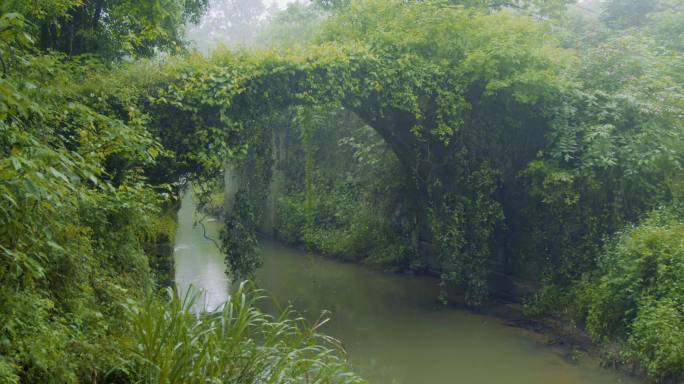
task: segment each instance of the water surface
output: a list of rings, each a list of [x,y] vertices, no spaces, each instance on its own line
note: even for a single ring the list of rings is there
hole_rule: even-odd
[[[209,310],[213,310],[225,302],[228,296],[229,282],[225,273],[226,268],[223,255],[215,243],[207,238],[219,240],[220,224],[215,218],[205,218],[205,214],[196,213],[195,197],[190,187],[182,196],[181,207],[178,213],[178,225],[176,235],[176,242],[174,250],[175,274],[175,280],[179,294],[184,295],[190,286],[192,286],[205,291],[203,307]],[[200,225],[198,221],[204,218]]]
[[[438,287],[432,278],[386,274],[356,265],[337,262],[264,240],[260,247],[264,264],[257,274],[258,284],[267,291],[276,304],[265,304],[266,309],[293,304],[302,315],[314,322],[323,311],[330,311],[331,320],[323,330],[344,343],[352,367],[372,384],[588,384],[635,383],[611,371],[599,368],[593,360],[580,356],[579,362],[569,359],[570,350],[549,346],[549,337],[508,325],[505,320],[468,311],[442,308],[435,301]],[[207,308],[214,308],[227,298],[228,287],[223,257],[214,244],[203,236],[202,227],[192,225],[197,217],[191,195],[185,195],[180,213],[176,252],[176,281],[181,291],[191,283],[207,290]],[[209,237],[218,238],[218,222],[205,223]]]
[[[262,241],[261,249],[264,265],[257,275],[258,283],[281,305],[291,304],[307,317],[315,320],[322,310],[330,310],[331,322],[326,325],[325,331],[343,342],[354,369],[371,383],[388,384],[441,384],[454,383],[477,384],[589,384],[634,383],[598,366],[595,362],[579,353],[579,362],[569,357],[574,354],[565,349],[551,346],[549,337],[509,325],[505,320],[468,311],[442,308],[436,301],[438,290],[437,282],[431,278],[380,273],[357,265],[337,262],[267,241]]]

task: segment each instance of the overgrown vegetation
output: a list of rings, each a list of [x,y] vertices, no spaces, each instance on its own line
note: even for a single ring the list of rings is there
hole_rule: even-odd
[[[385,143],[351,130],[351,124],[338,117],[350,112],[331,107],[312,109],[317,133],[300,144],[287,143],[292,152],[284,160],[289,188],[280,199],[278,235],[286,241],[300,243],[337,257],[368,261],[378,259],[389,268],[439,271],[445,288],[443,300],[458,294],[470,303],[478,303],[488,296],[491,270],[537,283],[539,290],[528,312],[566,316],[580,324],[586,324],[595,340],[607,346],[607,362],[647,373],[656,380],[677,382],[683,361],[676,340],[681,339],[680,312],[661,309],[681,306],[681,291],[673,291],[677,298],[654,296],[638,327],[632,323],[640,305],[633,301],[612,310],[589,303],[596,294],[615,299],[622,296],[602,290],[609,273],[602,265],[613,251],[614,241],[605,242],[644,220],[671,210],[673,223],[682,220],[678,210],[657,207],[677,202],[681,196],[682,112],[681,29],[673,26],[674,20],[681,20],[681,2],[618,1],[569,7],[562,17],[547,19],[540,30],[530,24],[527,11],[519,11],[510,24],[497,12],[482,15],[470,26],[439,25],[439,20],[457,20],[460,9],[368,1],[362,2],[319,2],[335,17],[325,22],[317,42],[361,42],[382,58],[393,57],[399,68],[392,72],[405,86],[399,91],[379,80],[375,94],[361,103],[372,103],[378,98],[401,100],[409,93],[419,101],[414,117],[424,113],[433,117],[408,123],[412,135],[397,139],[407,118],[375,104],[385,115],[385,121],[344,99],[343,104],[379,132]],[[399,159],[361,165],[346,146],[352,141],[357,155],[375,159],[389,148]],[[416,77],[417,69],[457,83],[449,92]],[[611,316],[622,332],[608,332],[595,325],[595,316]],[[449,96],[447,125],[439,125],[439,99]],[[621,254],[605,265],[615,266],[622,259],[631,272],[637,262]],[[635,296],[651,291],[643,286],[630,289],[619,287]],[[413,150],[437,136],[428,153]],[[295,134],[305,127],[293,118],[288,126]],[[425,93],[411,90],[409,84],[423,84]],[[659,258],[652,268],[671,268]],[[547,43],[537,46],[532,36],[543,37]],[[558,45],[577,50],[553,53]],[[496,53],[488,48],[488,37],[496,42]],[[388,134],[382,127],[387,119],[393,127]],[[410,100],[399,109],[410,109]],[[446,37],[458,30],[460,37]],[[423,59],[433,66],[423,68]],[[364,76],[379,76],[370,70]],[[682,271],[674,260],[674,270]]]
[[[207,382],[210,373],[217,377],[275,381],[277,373],[281,380],[332,382],[357,382],[334,351],[312,344],[320,340],[312,328],[287,318],[272,319],[253,308],[253,294],[241,291],[223,313],[197,319],[176,298],[168,302],[156,297],[158,281],[168,283],[169,265],[175,229],[175,201],[182,177],[207,185],[215,180],[230,150],[238,152],[245,146],[227,139],[232,131],[214,121],[192,121],[198,111],[165,96],[165,89],[184,79],[181,68],[201,68],[205,60],[190,58],[135,62],[109,61],[114,57],[138,58],[173,46],[187,17],[193,14],[191,3],[175,2],[146,9],[147,3],[78,2],[3,3],[0,21],[0,197],[0,383],[37,382],[142,382],[169,383],[182,376],[184,382]],[[101,27],[86,25],[83,15],[94,17],[101,12],[103,19]],[[148,25],[136,32],[131,18],[138,13]],[[146,332],[145,326],[151,326],[176,340]],[[200,337],[213,355],[201,356]],[[173,342],[183,342],[184,350],[176,349]],[[218,338],[230,332],[235,338]],[[40,47],[64,51],[40,51]],[[172,354],[156,355],[161,349]]]
[[[127,315],[131,325],[131,337],[125,343],[132,356],[120,370],[110,374],[115,375],[121,372],[147,383],[205,383],[209,382],[236,383],[363,383],[360,379],[345,371],[347,365],[340,357],[341,346],[337,340],[318,334],[316,330],[328,320],[323,318],[318,324],[309,325],[288,309],[276,318],[266,314],[257,309],[258,292],[243,285],[231,293],[229,300],[216,312],[198,315],[191,310],[199,297],[198,293],[190,291],[183,297],[177,297],[175,292],[169,288],[167,301],[152,299],[142,306],[127,306]]]
[[[299,118],[284,122],[279,133],[285,153],[280,153],[276,168],[287,182],[277,203],[276,230],[279,238],[293,244],[301,244],[328,255],[339,258],[398,268],[409,267],[402,264],[400,259],[405,253],[404,247],[411,242],[409,229],[402,229],[400,213],[410,202],[403,199],[399,180],[403,180],[396,157],[377,134],[349,111],[324,108],[310,112],[309,127],[302,126],[303,120]],[[386,220],[393,216],[397,221]]]
[[[243,303],[233,309],[253,315],[254,332],[232,344],[218,339],[230,314],[191,316],[177,299],[166,302],[153,299],[160,265],[152,250],[173,238],[173,203],[184,179],[204,188],[199,202],[210,205],[226,163],[241,169],[243,181],[222,237],[231,275],[248,277],[259,266],[255,235],[275,172],[287,180],[279,201],[276,227],[283,238],[333,255],[403,270],[430,271],[441,276],[444,302],[456,297],[474,306],[488,300],[493,270],[532,281],[540,288],[531,307],[538,313],[569,314],[611,352],[608,358],[663,382],[681,380],[684,371],[682,215],[683,93],[684,6],[681,0],[583,2],[578,8],[565,1],[411,1],[389,0],[315,1],[309,6],[298,4],[277,15],[260,36],[245,35],[243,40],[277,47],[263,51],[216,49],[209,58],[187,51],[182,39],[187,22],[199,21],[207,2],[174,0],[142,2],[57,0],[36,2],[8,1],[0,6],[0,373],[5,382],[91,382],[95,380],[172,382],[166,373],[186,378],[203,371],[225,380],[237,380],[230,372],[244,368],[256,382],[287,352],[296,357],[279,365],[296,380],[320,373],[329,381],[354,380],[325,349],[312,350],[318,359],[304,360],[311,334],[289,321],[275,322]],[[187,350],[165,349],[170,358],[153,366],[148,351],[172,344],[130,341],[130,331],[144,339],[143,325],[174,332]],[[203,360],[207,348],[226,358],[237,345],[254,355],[243,363]],[[126,312],[131,300],[149,303],[144,311]],[[284,335],[283,343],[264,336]]]
[[[596,339],[621,343],[612,358],[621,363],[637,367],[641,365],[651,376],[675,382],[682,377],[681,367],[684,362],[682,351],[684,320],[682,297],[684,290],[684,230],[681,207],[670,207],[659,209],[649,214],[638,226],[622,230],[606,246],[599,261],[599,271],[591,276],[590,281],[579,296],[585,300],[588,316],[588,329]]]

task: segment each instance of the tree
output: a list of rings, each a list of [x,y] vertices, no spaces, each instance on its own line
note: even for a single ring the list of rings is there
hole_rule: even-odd
[[[322,9],[327,10],[339,10],[344,8],[350,5],[352,0],[313,0],[313,4]]]
[[[120,58],[126,56],[142,57],[151,56],[158,51],[175,53],[183,49],[183,35],[186,22],[196,22],[205,10],[208,0],[154,0],[144,1],[122,0],[64,0],[52,2],[27,2],[16,0],[12,0],[3,5],[4,11],[12,11],[24,14],[35,26],[38,38],[38,46],[44,50],[53,50],[63,52],[71,56],[90,53],[109,58]]]
[[[305,46],[314,42],[319,27],[324,18],[324,14],[319,7],[307,5],[299,2],[295,2],[288,5],[286,9],[281,11],[272,13],[272,18],[259,33],[258,43],[277,49],[282,48],[290,48],[294,46]]]
[[[636,27],[640,26],[648,20],[650,14],[656,11],[662,6],[663,0],[653,0],[649,1],[637,0],[611,0],[605,3],[603,11],[602,19],[611,26],[619,28]]]
[[[563,12],[567,4],[575,3],[577,0],[455,0],[441,1],[429,0],[436,3],[446,3],[468,7],[485,8],[494,10],[504,8],[509,8],[523,10],[528,10],[542,14],[557,14]],[[348,7],[355,1],[353,0],[314,0],[313,4],[322,9],[329,11],[339,11]],[[419,0],[409,0],[413,2]]]

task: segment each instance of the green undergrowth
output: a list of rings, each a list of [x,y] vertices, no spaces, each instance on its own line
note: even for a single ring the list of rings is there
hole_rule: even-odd
[[[189,293],[184,297],[178,297],[172,289],[167,290],[167,299],[152,299],[141,305],[132,304],[127,307],[127,318],[131,328],[129,336],[124,342],[127,359],[111,376],[120,375],[134,380],[130,382],[159,383],[312,383],[364,383],[361,379],[349,372],[340,343],[334,339],[318,332],[327,320],[309,324],[288,308],[275,318],[257,309],[257,302],[264,299],[261,292],[247,287],[243,284],[231,294],[229,299],[218,312],[198,314],[192,311],[201,297],[198,293]]]
[[[588,329],[596,341],[618,343],[619,349],[608,357],[619,364],[630,366],[646,372],[650,377],[665,382],[678,382],[684,378],[684,213],[681,207],[669,207],[657,210],[648,215],[639,225],[621,231],[609,242],[599,260],[599,271],[590,278],[583,291],[582,303],[586,309]]]
[[[159,215],[152,218],[148,227],[144,235],[145,239],[143,247],[149,259],[150,265],[155,277],[157,287],[163,287],[172,286],[175,272],[173,254],[177,229],[177,214],[180,202],[176,202],[173,204],[166,204]]]
[[[632,373],[644,375],[657,382],[668,383],[680,383],[684,375],[684,210],[677,204],[655,210],[637,225],[627,227],[610,238],[599,255],[598,268],[585,274],[572,290],[565,290],[553,285],[547,285],[537,294],[536,299],[528,309],[528,314],[534,316],[554,315],[557,319],[568,321],[586,329],[594,341],[602,348],[605,365],[620,367]]]
[[[278,226],[280,238],[290,244],[303,244],[326,255],[345,260],[361,262],[383,267],[396,267],[401,265],[406,251],[405,243],[389,226],[386,222],[376,215],[368,205],[340,192],[318,193],[311,198],[313,217],[313,225],[309,228],[306,224],[306,207],[304,193],[291,196],[284,196],[279,199],[277,209]]]

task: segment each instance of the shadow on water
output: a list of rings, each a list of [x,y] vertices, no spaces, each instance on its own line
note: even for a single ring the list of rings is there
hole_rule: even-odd
[[[602,384],[635,382],[598,367],[595,361],[583,356],[576,360],[567,358],[571,351],[563,346],[553,345],[545,335],[511,325],[499,318],[469,311],[441,308],[434,299],[439,289],[433,278],[387,274],[352,264],[342,263],[316,256],[263,239],[260,247],[264,265],[257,273],[257,283],[273,298],[264,302],[264,309],[271,311],[290,305],[312,322],[318,319],[323,311],[330,311],[331,320],[323,330],[343,342],[353,368],[373,384],[446,384],[455,383],[478,384]],[[229,283],[224,274],[225,266],[223,257],[213,243],[203,237],[201,227],[192,227],[195,220],[194,203],[190,194],[185,194],[180,212],[176,251],[176,281],[181,292],[191,284],[207,291],[206,308],[217,308],[227,297]],[[209,235],[218,238],[219,222],[206,223]]]

